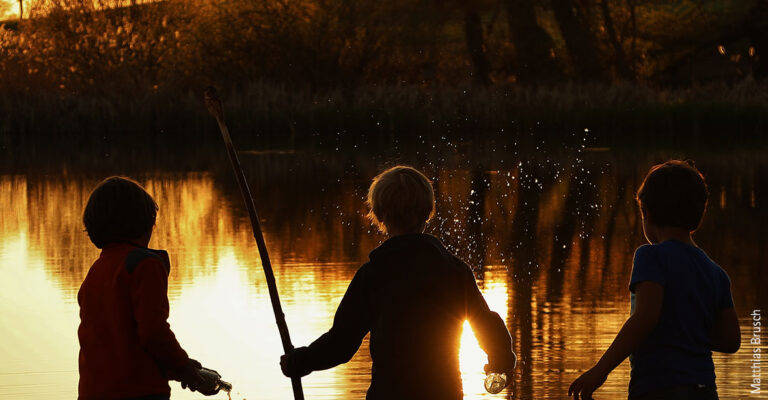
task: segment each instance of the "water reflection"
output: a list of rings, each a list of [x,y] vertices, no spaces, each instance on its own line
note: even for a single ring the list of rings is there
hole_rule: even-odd
[[[482,367],[486,360],[467,325],[462,336],[461,365],[467,399],[494,398],[535,399],[561,397],[570,380],[594,362],[621,326],[629,311],[627,290],[632,252],[642,241],[632,194],[651,160],[636,160],[627,165],[605,153],[584,159],[563,161],[521,160],[509,168],[491,162],[469,168],[452,165],[421,165],[435,180],[439,213],[429,229],[475,268],[478,282],[492,308],[500,313],[510,329],[520,361],[512,389],[494,397],[484,393]],[[202,173],[154,173],[137,177],[161,205],[152,245],[170,251],[173,266],[170,283],[171,325],[190,354],[219,371],[235,384],[235,398],[282,399],[290,397],[290,382],[282,377],[276,364],[281,348],[249,224],[230,176],[216,172]],[[77,317],[76,292],[97,252],[81,228],[80,210],[99,177],[71,175],[51,176],[0,175],[0,354],[0,397],[25,395],[47,398],[73,398],[76,392]],[[328,329],[337,305],[357,267],[383,238],[370,230],[365,221],[363,199],[368,181],[380,166],[355,160],[256,157],[245,159],[260,212],[293,340],[304,345]],[[700,163],[712,187],[713,202],[697,240],[731,275],[738,312],[767,304],[757,282],[764,282],[766,219],[765,205],[768,163],[760,157],[736,157],[732,160],[712,159]],[[363,398],[369,381],[370,358],[366,342],[350,364],[304,378],[306,397],[316,399]],[[749,372],[744,366],[750,355],[743,353],[715,357],[721,398],[743,396]],[[625,396],[629,369],[625,362],[599,391],[604,399]],[[174,399],[196,398],[174,385]]]

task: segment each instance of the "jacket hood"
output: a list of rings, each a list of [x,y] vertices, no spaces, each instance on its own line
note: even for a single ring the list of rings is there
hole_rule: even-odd
[[[440,240],[432,235],[421,233],[412,233],[392,237],[388,239],[370,253],[369,258],[372,262],[389,257],[394,254],[405,252],[431,250],[436,251],[441,253],[445,251],[445,248]]]

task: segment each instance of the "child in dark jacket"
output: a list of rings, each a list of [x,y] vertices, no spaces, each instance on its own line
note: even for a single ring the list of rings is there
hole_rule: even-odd
[[[79,365],[79,400],[95,399],[104,400],[120,399],[167,400],[170,396],[169,379],[180,381],[183,385],[207,395],[214,394],[212,375],[201,374],[201,365],[188,357],[177,341],[167,321],[169,310],[167,287],[170,264],[167,252],[147,248],[156,219],[157,205],[149,194],[135,182],[127,178],[112,177],[103,181],[93,190],[84,211],[83,221],[90,239],[103,252],[90,268],[78,294],[81,323],[77,332],[80,344]]]
[[[283,373],[290,377],[305,376],[313,371],[327,369],[349,361],[357,351],[365,335],[370,332],[370,352],[373,363],[371,384],[367,394],[367,400],[390,399],[432,399],[449,400],[463,398],[458,356],[462,325],[468,319],[489,359],[486,370],[507,373],[510,378],[516,362],[509,333],[501,317],[489,309],[476,284],[470,268],[446,249],[436,237],[422,233],[434,213],[434,195],[430,181],[421,173],[410,167],[398,166],[385,171],[375,178],[368,192],[369,216],[390,238],[370,253],[370,260],[357,271],[340,303],[330,330],[308,346],[296,349],[281,358]]]
[[[605,380],[608,374],[626,358],[630,356],[631,372],[629,400],[717,400],[712,351],[734,353],[740,348],[740,332],[727,274],[694,243],[691,235],[700,225],[708,199],[708,189],[703,177],[691,162],[673,160],[653,167],[638,190],[637,199],[642,214],[643,228],[648,244],[636,249],[629,288],[631,295],[631,315],[598,363],[571,384],[568,392],[576,399],[592,399],[592,394]]]

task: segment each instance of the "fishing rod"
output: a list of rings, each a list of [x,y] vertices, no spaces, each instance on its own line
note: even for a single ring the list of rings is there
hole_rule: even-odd
[[[257,213],[249,187],[225,122],[222,103],[218,97],[215,88],[209,86],[205,92],[205,102],[209,111],[216,119],[227,150],[228,157],[239,185],[251,222],[254,237],[256,241],[266,279],[271,302],[285,354],[294,349],[291,341],[288,328],[280,302],[274,275]],[[291,381],[295,400],[303,400],[304,396],[300,377],[293,377]]]

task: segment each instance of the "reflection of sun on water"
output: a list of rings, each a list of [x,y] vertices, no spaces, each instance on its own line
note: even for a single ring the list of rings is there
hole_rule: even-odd
[[[0,365],[0,398],[49,398],[54,387],[59,398],[70,398],[74,396],[72,382],[76,382],[76,338],[77,320],[70,317],[77,315],[74,299],[62,297],[54,282],[47,279],[45,268],[46,260],[45,254],[30,234],[28,193],[26,180],[18,177],[0,178],[0,201],[4,213],[0,220],[0,321],[0,353],[3,361]]]
[[[474,399],[480,396],[485,397],[493,396],[485,392],[484,383],[485,376],[483,368],[487,361],[487,356],[480,346],[468,321],[465,321],[461,338],[461,345],[459,356],[465,399]],[[484,277],[484,284],[481,291],[491,310],[497,312],[506,323],[508,311],[508,294],[503,265],[499,270],[494,271],[494,267],[490,266]],[[493,397],[503,396],[500,394]]]
[[[253,296],[252,286],[248,284],[247,273],[233,246],[224,246],[219,253],[219,257],[213,264],[205,267],[216,273],[203,275],[192,285],[182,285],[172,308],[171,324],[180,341],[191,357],[198,359],[207,367],[217,370],[225,380],[233,383],[233,398],[252,397],[256,392],[281,392],[279,370],[261,370],[253,377],[254,361],[264,358],[276,359],[276,355],[264,354],[266,349],[279,348],[279,341],[265,329],[263,318],[269,307],[264,301]],[[185,399],[197,398],[193,393],[176,389],[173,396]],[[223,393],[214,398],[227,398]]]
[[[18,8],[14,9],[14,5],[18,7],[16,2],[15,5],[12,1],[0,0],[0,21],[8,19],[18,18]]]
[[[460,359],[460,365],[465,395],[476,394],[482,393],[484,376],[483,367],[487,362],[487,356],[481,348],[468,321],[465,320],[461,338],[461,347],[459,355]]]
[[[255,245],[238,192],[223,193],[210,173],[180,174],[156,173],[141,181],[160,203],[160,214],[151,246],[170,250],[173,271],[169,280],[172,328],[190,355],[216,370],[234,384],[233,399],[283,400],[291,397],[290,381],[281,375],[278,364],[281,347]],[[80,212],[97,179],[80,176],[28,178],[24,176],[0,175],[0,350],[0,398],[76,398],[77,383],[77,289],[98,252],[83,231]],[[487,303],[505,319],[524,315],[526,323],[507,321],[516,327],[515,336],[527,342],[513,344],[529,362],[530,375],[524,383],[516,373],[517,392],[532,394],[528,398],[560,398],[572,378],[596,361],[615,335],[627,315],[626,290],[618,283],[628,280],[631,244],[623,233],[635,229],[636,221],[619,219],[612,248],[605,248],[597,238],[590,243],[589,257],[581,257],[585,242],[576,240],[561,278],[543,270],[530,294],[512,293],[512,280],[501,267],[489,267],[481,284]],[[331,326],[333,315],[358,263],[379,238],[347,227],[338,216],[297,212],[288,203],[275,206],[288,215],[264,226],[293,343],[306,346]],[[308,399],[317,400],[363,399],[370,379],[370,360],[366,342],[350,364],[312,374],[303,380]],[[506,394],[490,395],[483,390],[485,357],[468,324],[461,337],[460,365],[467,400],[502,399]],[[739,383],[749,376],[741,366],[745,359],[741,354],[717,357],[718,384],[722,398],[739,398]],[[630,368],[626,363],[613,373],[600,392],[604,398],[625,397]],[[754,300],[747,270],[734,269],[734,293],[744,304]],[[326,200],[350,209],[357,208],[347,191],[338,191]],[[197,400],[203,397],[173,384],[173,400]],[[590,265],[585,278],[580,275],[583,259],[599,260],[607,253],[605,269]],[[720,254],[724,257],[754,250],[754,240]],[[742,217],[739,203],[730,191],[726,210]],[[540,217],[538,229],[551,232],[557,221]],[[509,241],[503,232],[486,237],[488,244]],[[753,207],[760,200],[758,190],[745,201]],[[598,219],[600,232],[607,232],[605,214]],[[611,186],[601,192],[610,197],[621,189]],[[583,297],[584,284],[598,295]],[[543,203],[539,207],[561,210],[562,206]],[[512,221],[517,202],[506,209]],[[495,226],[504,226],[506,220],[493,219]],[[318,200],[308,204],[319,208],[325,200]],[[457,206],[442,202],[449,211]],[[212,399],[227,399],[222,393]]]

